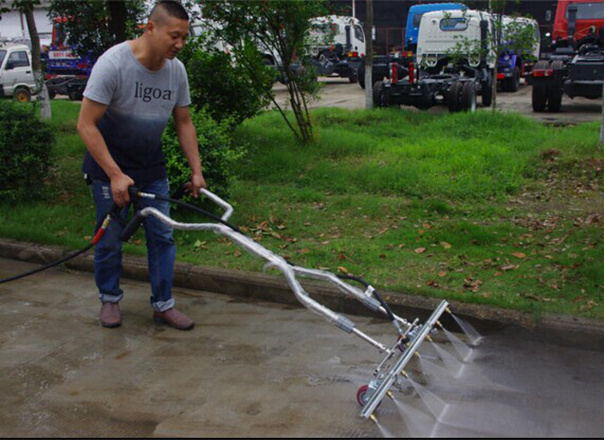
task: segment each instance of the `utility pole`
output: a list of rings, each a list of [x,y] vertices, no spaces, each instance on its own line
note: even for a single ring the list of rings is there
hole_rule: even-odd
[[[356,18],[356,0],[352,0],[352,17]]]
[[[373,0],[366,0],[366,18],[364,26],[366,44],[365,65],[365,85],[366,109],[373,109],[373,88],[372,75],[373,53],[373,26],[374,22],[373,5]]]

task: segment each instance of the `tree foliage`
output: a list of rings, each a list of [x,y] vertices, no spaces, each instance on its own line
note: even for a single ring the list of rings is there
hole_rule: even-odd
[[[138,26],[142,21],[146,13],[144,0],[113,1],[109,0],[102,1],[94,0],[51,0],[49,8],[49,18],[67,18],[62,24],[64,33],[69,36],[69,42],[75,52],[81,56],[90,55],[95,59],[112,46],[135,36],[140,32]]]
[[[213,22],[212,29],[218,37],[229,45],[237,65],[242,67],[244,75],[248,75],[259,93],[263,94],[271,100],[295,136],[303,142],[307,143],[313,141],[314,135],[312,123],[307,104],[317,96],[318,88],[315,69],[312,64],[311,18],[325,15],[327,11],[327,3],[323,0],[294,1],[284,0],[248,0],[220,0],[218,1],[203,1],[204,16]],[[289,98],[288,103],[294,116],[294,123],[276,99],[266,80],[269,67],[264,70],[258,66],[271,61],[274,63],[278,76],[287,87]]]

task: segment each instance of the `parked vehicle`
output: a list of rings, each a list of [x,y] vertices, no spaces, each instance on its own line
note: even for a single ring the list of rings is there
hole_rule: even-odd
[[[532,104],[534,112],[542,112],[547,108],[551,112],[561,111],[562,97],[564,93],[572,98],[579,96],[591,99],[603,97],[604,71],[604,9],[603,0],[584,1],[580,0],[559,0],[556,12],[553,34],[553,51],[546,60],[539,61],[535,66],[532,77]]]
[[[538,23],[533,19],[518,17],[514,17],[503,16],[503,30],[504,34],[502,40],[506,49],[502,51],[499,57],[497,68],[497,79],[502,91],[509,92],[516,92],[519,88],[520,80],[531,76],[535,63],[538,59],[540,54],[540,32]],[[511,37],[507,35],[507,31],[512,25],[531,26],[534,31],[535,38],[533,46],[522,50],[516,50],[506,46]]]
[[[492,101],[492,81],[491,71],[494,67],[494,54],[489,53],[488,39],[492,32],[492,19],[489,13],[473,10],[454,11],[440,11],[428,12],[423,15],[419,30],[416,58],[416,62],[408,64],[408,76],[402,79],[397,79],[397,66],[392,64],[389,80],[375,83],[373,87],[373,101],[376,106],[411,105],[421,109],[427,109],[438,104],[447,104],[451,112],[463,110],[475,111],[477,94],[481,94],[483,105],[488,106]],[[462,38],[477,42],[485,49],[481,57],[472,52],[455,60],[450,53]]]
[[[32,66],[32,58],[30,50],[27,45],[17,44],[0,46],[0,97],[11,97],[20,102],[29,102],[32,96],[37,90],[35,79]]]
[[[457,3],[434,3],[430,4],[424,4],[414,5],[410,7],[406,21],[405,42],[404,51],[390,54],[373,57],[373,84],[391,76],[390,70],[393,63],[398,65],[397,71],[398,79],[401,79],[408,75],[408,67],[410,63],[415,61],[415,56],[417,47],[419,28],[423,14],[430,12],[439,11],[461,10],[466,9],[465,5]],[[358,69],[358,82],[361,87],[365,89],[364,63],[361,62]]]
[[[348,79],[354,84],[358,79],[358,68],[362,64],[365,51],[365,37],[361,22],[353,17],[331,15],[327,17],[320,17],[312,19],[312,30],[311,37],[313,44],[312,51],[314,66],[320,76],[337,76]]]
[[[71,19],[58,17],[53,20],[53,29],[50,44],[47,48],[41,55],[42,60],[46,67],[46,85],[51,99],[58,95],[66,95],[72,100],[82,100],[85,87],[95,61],[90,55],[82,57],[77,55],[69,44],[67,36],[64,29],[64,23]]]
[[[405,35],[405,50],[408,51],[416,52],[418,41],[418,35],[422,17],[425,13],[439,11],[463,10],[468,8],[465,5],[457,3],[431,3],[429,4],[420,4],[411,6],[407,15]]]

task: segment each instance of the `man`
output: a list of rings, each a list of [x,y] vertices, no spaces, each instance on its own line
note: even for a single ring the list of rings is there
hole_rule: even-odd
[[[120,215],[126,219],[130,203],[128,188],[133,185],[146,192],[168,195],[169,191],[164,158],[161,148],[161,135],[172,113],[179,140],[191,169],[191,190],[194,197],[198,197],[199,189],[206,186],[201,170],[196,131],[192,123],[188,107],[190,103],[188,83],[184,65],[175,57],[185,45],[189,32],[189,18],[184,8],[177,2],[164,0],[158,3],[151,12],[144,33],[140,38],[116,45],[100,57],[93,69],[85,91],[78,123],[78,131],[87,148],[82,170],[92,182],[92,192],[96,207],[96,217],[99,224],[115,201],[122,209]],[[183,330],[193,328],[193,321],[175,309],[171,291],[176,250],[171,229],[152,217],[147,217],[144,223],[148,254],[148,264],[152,292],[153,320]],[[123,228],[118,222],[112,222],[109,229],[95,248],[95,279],[101,303],[100,322],[104,327],[117,327],[122,323],[118,304],[124,294],[119,287],[122,260],[120,234]],[[169,203],[141,199],[136,208],[153,207],[168,215]]]

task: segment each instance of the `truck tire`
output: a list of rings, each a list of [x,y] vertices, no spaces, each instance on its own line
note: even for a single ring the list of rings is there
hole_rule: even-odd
[[[514,69],[512,77],[509,80],[508,91],[516,93],[519,89],[520,80],[521,74],[520,69],[517,65]]]
[[[373,88],[373,105],[376,107],[385,107],[387,104],[382,82],[375,82]]]
[[[463,83],[461,90],[460,97],[460,110],[462,111],[474,113],[476,109],[477,98],[474,81],[468,81]]]
[[[358,68],[357,77],[358,82],[361,88],[365,90],[365,64],[361,63]]]
[[[13,99],[18,102],[26,103],[31,101],[31,94],[29,90],[24,87],[20,87],[14,90]]]
[[[563,61],[557,60],[552,62],[550,68],[554,70],[554,82],[547,88],[547,107],[550,112],[560,112],[562,103],[562,95],[563,95],[561,75],[555,72],[556,71],[561,71],[563,68]]]
[[[349,82],[353,84],[354,83],[358,82],[358,77],[357,70],[351,69],[349,69],[349,74],[348,76]]]
[[[541,80],[535,78],[533,82],[532,91],[532,106],[534,112],[543,112],[547,103],[547,85]],[[541,60],[536,63],[534,69],[547,69],[549,65],[549,62],[545,60]]]
[[[460,100],[462,85],[460,81],[454,81],[451,85],[447,93],[447,100],[448,108],[449,112],[457,112],[461,110],[460,105]]]
[[[482,100],[482,106],[488,107],[492,104],[493,98],[493,80],[492,75],[488,72],[488,77],[486,81],[482,82],[481,92]]]

